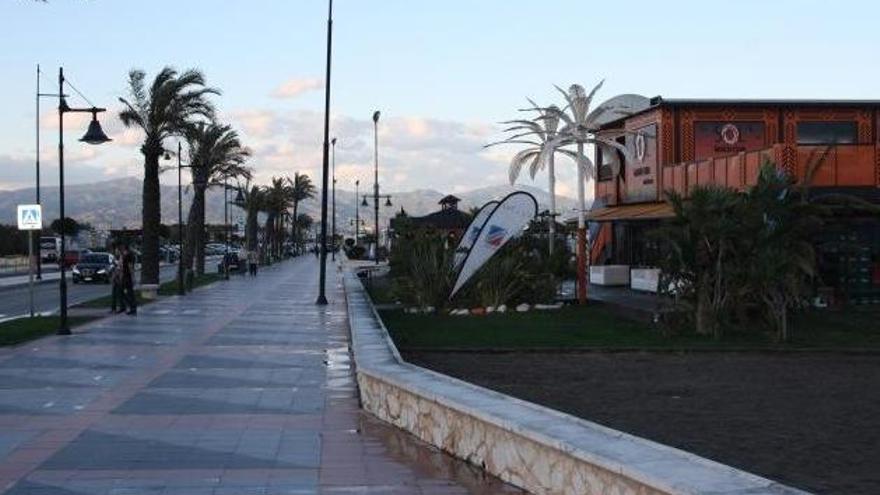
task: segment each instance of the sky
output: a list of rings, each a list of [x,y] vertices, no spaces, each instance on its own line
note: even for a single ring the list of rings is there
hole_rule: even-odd
[[[520,117],[528,96],[543,104],[560,103],[554,87],[578,83],[588,88],[605,79],[598,101],[623,93],[682,98],[811,98],[834,99],[880,98],[880,68],[876,61],[880,38],[880,3],[871,1],[745,0],[734,2],[684,1],[502,0],[338,0],[334,3],[331,132],[337,138],[336,161],[338,188],[353,189],[354,180],[372,186],[373,111],[380,110],[379,137],[380,183],[384,191],[432,189],[447,193],[506,183],[508,163],[516,148],[482,146],[501,137],[499,122]],[[258,182],[297,171],[320,178],[326,37],[327,0],[138,0],[0,0],[0,191],[34,185],[36,64],[41,63],[43,92],[57,92],[57,68],[63,65],[67,79],[95,105],[108,107],[101,123],[115,141],[95,148],[77,141],[87,126],[87,115],[66,115],[65,181],[79,183],[141,175],[140,134],[124,128],[116,117],[130,68],[144,69],[150,78],[166,64],[181,70],[198,67],[222,94],[214,99],[221,120],[235,127],[254,154],[250,162]],[[40,111],[42,184],[57,184],[57,100],[43,98]],[[558,164],[557,193],[573,197],[577,188],[573,165]],[[544,173],[524,182],[545,188]],[[176,174],[165,173],[162,182],[176,183]],[[70,105],[87,106],[86,101],[71,97]]]

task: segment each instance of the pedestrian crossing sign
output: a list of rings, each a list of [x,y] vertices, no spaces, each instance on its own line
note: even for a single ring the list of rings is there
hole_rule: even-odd
[[[18,205],[17,215],[18,221],[18,230],[38,230],[42,229],[42,224],[41,205],[37,204],[28,204],[26,205]]]

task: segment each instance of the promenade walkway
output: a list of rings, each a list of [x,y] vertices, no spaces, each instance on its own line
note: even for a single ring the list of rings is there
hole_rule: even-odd
[[[13,349],[0,349],[0,492],[12,495],[133,494],[189,495],[306,494],[473,494],[520,493],[395,429],[380,423],[359,410],[351,367],[344,295],[334,267],[328,268],[328,307],[315,307],[317,262],[309,256],[262,270],[256,279],[238,277],[198,290],[183,298],[170,297],[142,308],[137,317],[115,316],[82,328],[71,337],[50,337]]]

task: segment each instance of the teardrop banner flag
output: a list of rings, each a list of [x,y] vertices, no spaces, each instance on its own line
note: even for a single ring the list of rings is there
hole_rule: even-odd
[[[537,200],[530,194],[523,191],[517,191],[510,194],[500,201],[491,213],[480,230],[465,259],[455,285],[449,297],[451,300],[459,289],[496,253],[510,240],[520,235],[532,219],[536,217],[538,209]]]
[[[453,267],[454,272],[458,272],[462,266],[462,264],[471,248],[479,235],[480,231],[489,217],[500,202],[493,200],[488,202],[482,207],[473,218],[461,239],[455,251]]]

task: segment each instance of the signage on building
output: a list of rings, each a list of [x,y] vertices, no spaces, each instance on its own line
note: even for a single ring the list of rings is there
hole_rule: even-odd
[[[656,171],[657,167],[657,124],[651,124],[635,130],[626,136],[626,145],[633,159],[631,163],[627,163],[626,170],[626,191],[625,202],[635,202],[652,201],[657,199]]]
[[[18,230],[38,230],[42,229],[41,205],[37,204],[26,204],[24,205],[18,205],[17,210]]]
[[[695,122],[694,135],[695,142],[694,151],[694,159],[700,160],[718,156],[722,156],[761,149],[765,146],[765,126],[763,122],[704,122]]]

